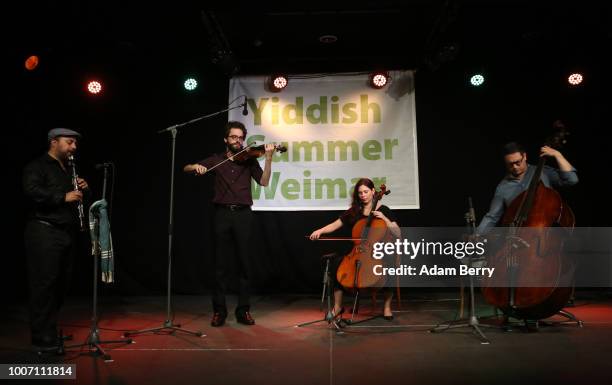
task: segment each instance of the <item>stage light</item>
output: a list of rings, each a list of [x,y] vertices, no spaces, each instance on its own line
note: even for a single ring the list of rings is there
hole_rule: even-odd
[[[27,58],[24,64],[26,69],[30,71],[34,70],[38,65],[39,63],[39,57],[35,55],[32,55]]]
[[[470,84],[476,87],[480,86],[484,83],[485,79],[485,77],[481,74],[474,74],[470,79]]]
[[[579,73],[572,73],[568,78],[568,83],[573,86],[577,86],[583,82],[583,75]]]
[[[376,89],[380,89],[384,87],[388,82],[389,80],[389,76],[387,72],[375,72],[370,75],[369,80],[369,85],[372,87]]]
[[[90,81],[87,85],[87,90],[92,94],[99,94],[102,90],[102,85],[99,81],[93,80],[94,81]]]
[[[193,78],[189,78],[185,80],[184,84],[184,88],[189,91],[192,91],[196,89],[198,85],[197,81]]]
[[[279,92],[283,89],[288,85],[288,77],[284,75],[274,75],[270,77],[270,78],[268,86],[269,90],[273,92]]]

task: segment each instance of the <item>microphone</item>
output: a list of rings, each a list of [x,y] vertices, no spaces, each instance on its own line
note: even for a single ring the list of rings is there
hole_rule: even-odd
[[[112,166],[112,162],[105,162],[103,163],[95,164],[94,168],[97,170],[105,168]]]
[[[468,213],[470,222],[475,222],[476,220],[475,210],[474,209],[471,197],[468,197],[469,207],[469,211]]]
[[[247,116],[248,115],[247,102],[247,98],[245,95],[245,99],[243,104],[242,105],[243,108],[242,113],[243,116]]]

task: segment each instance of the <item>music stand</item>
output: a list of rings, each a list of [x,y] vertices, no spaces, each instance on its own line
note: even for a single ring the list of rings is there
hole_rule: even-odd
[[[337,257],[337,253],[330,253],[322,256],[321,259],[325,261],[325,268],[323,276],[323,287],[321,301],[322,304],[326,296],[327,299],[327,309],[323,318],[321,319],[306,322],[295,325],[295,327],[301,327],[321,322],[327,322],[330,328],[332,325],[335,329],[337,334],[345,334],[340,323],[343,320],[338,318],[340,314],[334,316],[331,303],[333,295],[333,281],[331,277],[330,262],[333,258]]]
[[[162,326],[158,327],[138,330],[124,333],[124,336],[127,336],[152,332],[153,333],[164,330],[169,330],[171,335],[178,331],[199,337],[206,337],[201,331],[193,331],[182,328],[180,324],[175,324],[171,315],[171,280],[173,248],[174,216],[173,218],[174,208],[174,183],[175,167],[176,145],[176,136],[179,129],[201,120],[216,116],[234,109],[241,108],[246,108],[246,95],[245,102],[237,106],[231,107],[181,123],[166,128],[158,131],[159,135],[170,131],[171,135],[171,167],[170,186],[169,209],[168,240],[168,244],[167,255],[168,259],[167,278],[166,318]],[[235,98],[230,104],[239,99]]]
[[[79,344],[65,346],[60,346],[60,353],[65,348],[87,347],[89,352],[93,352],[103,357],[105,362],[111,362],[113,361],[111,357],[102,347],[103,344],[111,344],[116,343],[129,344],[133,343],[132,339],[112,340],[101,340],[98,325],[98,317],[97,306],[98,288],[97,284],[98,274],[98,260],[101,256],[101,251],[100,247],[93,246],[92,250],[93,262],[93,296],[92,315],[90,329],[86,342]],[[102,199],[94,204],[105,200],[108,169],[107,170],[108,164],[105,163],[103,167],[104,169],[104,177]]]
[[[432,333],[443,332],[447,330],[467,327],[472,328],[472,330],[480,339],[482,344],[490,344],[490,342],[481,330],[481,327],[499,328],[497,326],[480,323],[476,314],[473,276],[469,274],[470,303],[469,318],[466,320],[453,320],[444,322],[429,330]],[[471,197],[469,197],[469,212],[465,214],[466,223],[471,230],[472,235],[476,235],[475,216]],[[472,268],[472,258],[468,255],[466,258],[468,259],[467,263],[470,268]]]

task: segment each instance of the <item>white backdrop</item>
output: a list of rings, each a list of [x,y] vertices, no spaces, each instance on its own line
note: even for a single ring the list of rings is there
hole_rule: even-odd
[[[248,99],[248,115],[243,117],[241,108],[230,111],[229,119],[243,122],[248,129],[247,143],[283,143],[289,150],[285,153],[275,153],[272,165],[272,176],[268,187],[262,187],[253,182],[252,189],[255,210],[344,210],[350,205],[351,193],[356,180],[363,176],[373,179],[377,188],[383,182],[392,193],[383,198],[383,203],[394,209],[418,209],[419,203],[414,77],[413,71],[391,71],[391,83],[379,90],[367,86],[368,75],[338,74],[317,77],[289,78],[288,86],[280,92],[274,93],[266,90],[264,77],[236,77],[230,80],[229,100],[245,95]],[[260,160],[263,168],[263,156]]]

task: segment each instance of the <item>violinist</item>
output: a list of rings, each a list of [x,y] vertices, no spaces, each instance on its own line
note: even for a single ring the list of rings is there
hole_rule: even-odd
[[[495,227],[504,214],[505,210],[518,195],[529,187],[529,183],[534,172],[537,167],[527,163],[527,155],[523,146],[515,142],[511,142],[504,145],[503,150],[504,163],[506,168],[507,174],[499,183],[497,187],[488,212],[483,218],[476,231],[477,234],[481,235],[485,234]],[[578,181],[578,177],[575,169],[566,159],[561,152],[548,146],[543,146],[540,150],[540,157],[553,157],[556,161],[559,168],[555,168],[548,166],[544,166],[541,178],[543,184],[547,187],[557,187],[575,185]]]
[[[226,124],[224,141],[227,149],[222,153],[213,155],[201,161],[184,167],[184,172],[196,175],[203,175],[213,168],[215,173],[214,192],[213,202],[215,206],[214,219],[214,235],[216,243],[215,261],[214,265],[215,277],[213,296],[213,317],[210,324],[215,328],[224,325],[228,313],[225,299],[226,285],[226,273],[228,269],[230,258],[237,257],[237,262],[239,285],[238,302],[235,312],[237,322],[247,325],[254,325],[255,321],[250,313],[250,267],[248,243],[251,231],[252,211],[251,178],[264,187],[268,185],[271,173],[272,156],[276,146],[272,144],[265,144],[265,165],[263,171],[255,157],[237,160],[233,157],[242,150],[247,133],[245,126],[241,122],[231,121]]]
[[[375,190],[374,182],[367,178],[361,178],[355,185],[353,193],[351,207],[343,213],[333,222],[323,227],[312,232],[309,238],[312,240],[320,239],[321,235],[331,233],[338,230],[344,226],[352,228],[358,220],[368,217],[372,211],[373,217],[383,220],[386,224],[389,231],[396,237],[400,237],[401,231],[396,221],[395,216],[390,209],[379,201],[377,203],[377,207],[372,207]],[[337,280],[335,271],[339,267],[335,265],[333,274],[334,280],[334,305],[333,312],[334,316],[340,316],[344,311],[342,304],[343,292],[341,287]],[[384,287],[384,311],[383,315],[385,320],[392,320],[393,316],[391,308],[391,303],[393,292],[391,287]]]

